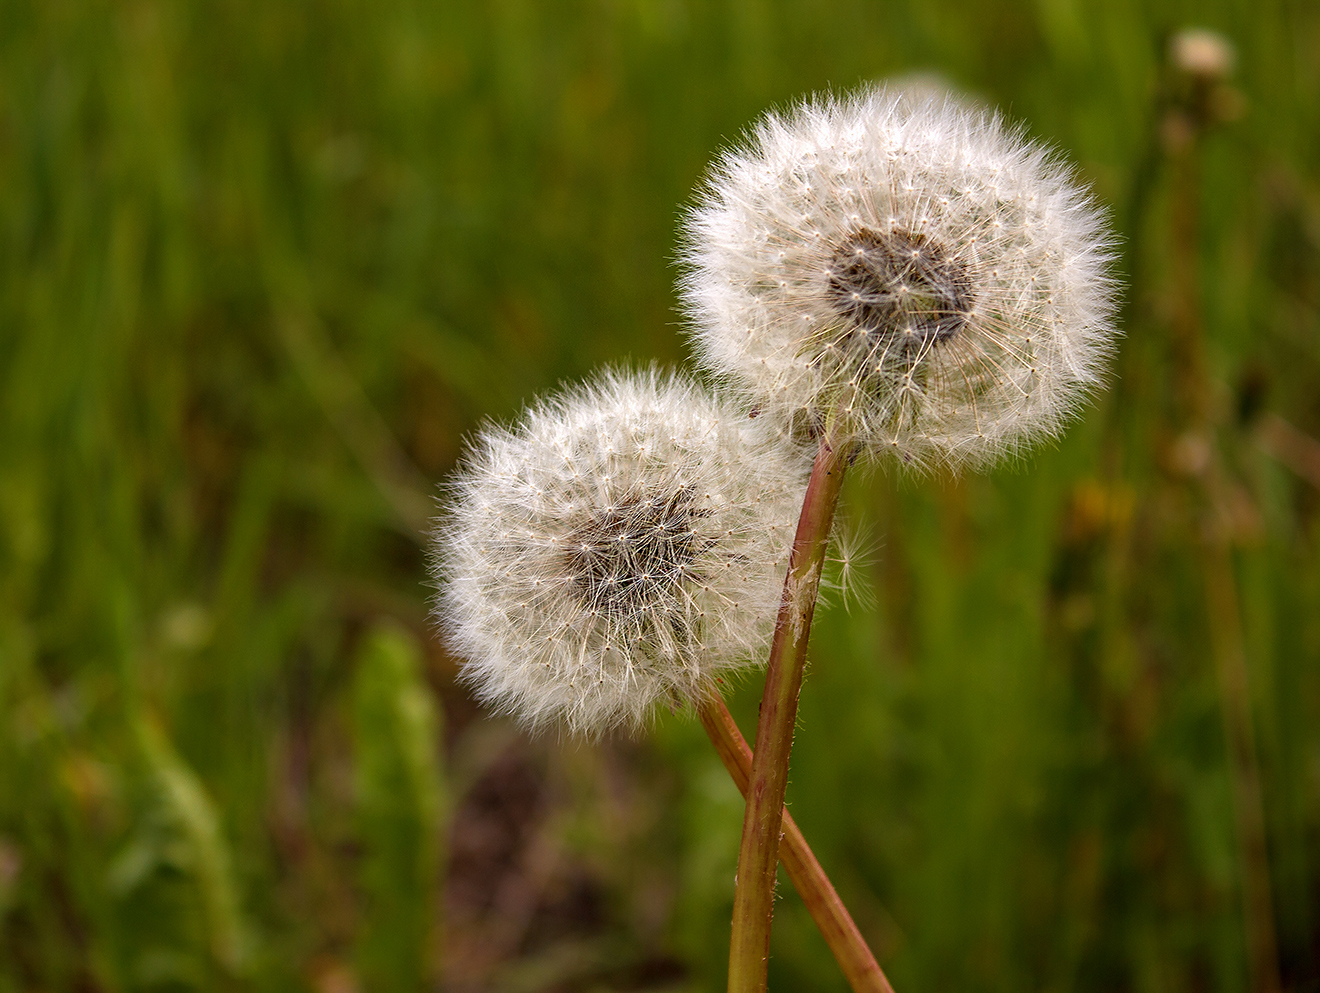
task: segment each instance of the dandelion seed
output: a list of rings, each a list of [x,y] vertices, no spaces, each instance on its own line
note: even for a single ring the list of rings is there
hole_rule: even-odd
[[[1101,211],[1062,163],[985,111],[930,94],[874,89],[849,98],[808,101],[787,115],[769,114],[754,129],[746,147],[725,154],[689,220],[684,289],[699,361],[784,423],[830,428],[874,453],[892,452],[903,465],[982,465],[1057,432],[1099,382],[1114,343],[1111,243]]]
[[[805,480],[802,469],[756,421],[725,409],[690,381],[651,373],[614,373],[534,406],[512,430],[489,428],[481,434],[452,483],[449,506],[436,531],[435,571],[442,587],[436,611],[463,663],[461,674],[483,701],[534,728],[558,726],[583,736],[644,723],[657,703],[693,695],[712,677],[757,664],[773,624],[783,580],[785,550],[791,540]]]

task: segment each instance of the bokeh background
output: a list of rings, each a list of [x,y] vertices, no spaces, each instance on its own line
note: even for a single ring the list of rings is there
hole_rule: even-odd
[[[683,210],[711,157],[769,105],[885,77],[928,73],[991,104],[1075,161],[1120,231],[1125,336],[1112,385],[1061,443],[987,477],[906,479],[881,470],[849,480],[848,520],[866,536],[860,602],[819,614],[788,795],[795,814],[899,991],[1320,991],[1320,445],[1320,7],[1303,1],[845,0],[492,0],[483,4],[414,0],[5,0],[0,5],[0,991],[721,991],[742,803],[690,715],[659,715],[653,734],[590,745],[531,739],[474,706],[427,618],[426,517],[467,431],[604,362],[686,361],[673,264]],[[773,933],[772,990],[843,990],[839,972],[787,886]],[[1236,59],[1172,65],[1171,38],[1191,25],[1220,31]],[[730,701],[749,734],[760,687],[750,679]]]

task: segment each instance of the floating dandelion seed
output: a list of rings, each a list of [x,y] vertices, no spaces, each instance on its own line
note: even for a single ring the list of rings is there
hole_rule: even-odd
[[[687,699],[715,676],[758,663],[776,613],[804,475],[756,420],[730,413],[688,380],[651,373],[613,373],[533,407],[514,428],[483,431],[451,486],[451,505],[437,532],[436,572],[443,585],[437,611],[464,663],[461,675],[484,701],[535,728],[556,724],[589,736],[616,726],[642,724],[658,701]]]
[[[997,115],[934,95],[876,88],[849,98],[806,102],[787,115],[769,114],[755,127],[747,147],[725,154],[689,221],[685,298],[696,325],[693,335],[701,364],[792,424],[829,427],[874,454],[891,453],[910,465],[979,466],[1057,432],[1100,380],[1114,339],[1110,238],[1101,212],[1064,164],[1004,126]]]

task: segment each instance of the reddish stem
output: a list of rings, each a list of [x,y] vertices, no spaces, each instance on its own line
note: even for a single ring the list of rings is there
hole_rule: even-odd
[[[845,906],[788,811],[783,810],[783,830],[778,857],[855,993],[894,993],[892,988]],[[718,754],[743,796],[747,796],[753,758],[752,753],[721,697],[713,690],[697,704],[698,714]]]
[[[765,993],[769,940],[789,758],[810,630],[825,553],[852,446],[835,446],[827,433],[821,440],[804,499],[775,628],[760,711],[741,844],[733,914],[728,990],[732,993]]]

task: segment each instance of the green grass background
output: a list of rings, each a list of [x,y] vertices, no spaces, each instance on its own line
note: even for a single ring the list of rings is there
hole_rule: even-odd
[[[1014,468],[957,481],[855,475],[846,494],[850,520],[870,534],[863,583],[875,602],[819,616],[788,795],[795,814],[901,993],[940,991],[1237,991],[1249,988],[1232,797],[1193,515],[1167,457],[1174,444],[1172,177],[1162,141],[1168,33],[1190,24],[1217,28],[1237,47],[1240,114],[1201,143],[1196,262],[1220,448],[1231,471],[1237,575],[1260,760],[1281,968],[1287,989],[1320,991],[1320,493],[1263,453],[1239,409],[1252,401],[1320,435],[1320,9],[1301,0],[1238,2],[613,0],[276,0],[224,2],[0,0],[0,993],[167,990],[478,991],[720,990],[742,805],[690,717],[664,715],[652,736],[591,747],[532,740],[476,711],[426,622],[427,574],[414,529],[469,429],[607,361],[685,360],[672,263],[682,212],[708,161],[760,112],[811,91],[934,71],[1069,155],[1111,211],[1122,238],[1125,337],[1113,387],[1062,442]],[[780,992],[845,988],[800,903],[786,893],[776,921],[770,979]],[[759,687],[751,681],[732,702],[750,732]]]

